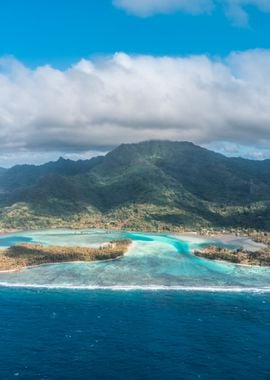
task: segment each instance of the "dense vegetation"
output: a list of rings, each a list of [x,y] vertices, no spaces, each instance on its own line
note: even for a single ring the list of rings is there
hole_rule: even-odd
[[[195,255],[201,257],[211,260],[217,260],[228,261],[233,263],[249,265],[270,266],[270,251],[269,247],[256,251],[249,251],[242,248],[240,249],[231,249],[223,247],[212,246],[210,245],[194,252]]]
[[[2,172],[0,176],[0,228],[26,228],[58,226],[93,227],[108,227],[149,229],[156,230],[177,229],[183,227],[238,227],[255,228],[265,230],[270,229],[270,160],[254,161],[237,158],[229,158],[187,142],[151,141],[137,144],[123,144],[103,157],[77,162],[61,159],[55,162],[39,166],[26,165],[18,166]]]
[[[20,269],[31,266],[56,263],[80,261],[87,262],[114,259],[118,258],[124,255],[132,241],[125,239],[127,240],[121,240],[113,241],[105,245],[103,245],[97,248],[89,247],[73,247],[45,246],[27,243],[15,245],[5,250],[0,251],[0,271]]]

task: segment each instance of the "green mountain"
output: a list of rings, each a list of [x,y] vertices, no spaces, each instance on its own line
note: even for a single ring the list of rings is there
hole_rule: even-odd
[[[60,157],[58,161],[54,162],[50,162],[43,165],[36,166],[34,165],[17,165],[8,170],[2,169],[0,167],[0,175],[2,174],[0,181],[0,188],[4,191],[11,191],[30,187],[36,184],[40,178],[53,174],[58,175],[68,176],[72,176],[88,172],[89,170],[97,164],[103,161],[104,157],[96,157],[88,160],[84,160],[74,161]]]
[[[1,209],[0,220],[3,226],[17,227],[21,224],[25,227],[36,225],[65,225],[69,224],[81,226],[107,226],[114,225],[127,228],[147,228],[151,229],[164,228],[215,226],[221,227],[232,226],[266,229],[270,229],[270,160],[255,161],[238,158],[229,158],[187,142],[149,141],[141,143],[121,145],[105,156],[83,161],[75,161],[60,159],[56,162],[38,166],[27,165],[17,166],[6,171],[0,177],[0,199]]]

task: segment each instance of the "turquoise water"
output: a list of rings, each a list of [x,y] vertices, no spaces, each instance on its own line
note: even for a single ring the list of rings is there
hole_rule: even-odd
[[[49,265],[28,269],[19,272],[0,273],[0,379],[47,380],[99,379],[104,380],[187,380],[191,379],[220,380],[270,380],[270,314],[269,269],[213,262],[194,257],[191,251],[206,242],[193,237],[135,233],[108,233],[96,230],[82,231],[52,230],[48,231],[28,232],[0,237],[0,246],[8,246],[17,242],[29,241],[44,244],[94,246],[113,239],[130,238],[134,243],[125,257],[114,261],[95,263],[80,263]]]
[[[114,239],[127,238],[132,239],[133,245],[125,256],[115,261],[88,263],[66,263],[42,266],[11,273],[0,273],[0,285],[70,288],[80,288],[97,289],[101,288],[120,289],[156,289],[193,290],[239,291],[243,290],[256,291],[269,291],[270,268],[266,268],[242,266],[228,263],[215,262],[196,257],[192,253],[193,249],[206,243],[205,241],[195,237],[123,232],[115,232],[109,233],[102,230],[84,230],[80,231],[66,230],[51,230],[45,231],[27,232],[0,237],[0,245],[10,245],[22,241],[52,245],[95,246]],[[220,241],[215,243],[221,245]]]

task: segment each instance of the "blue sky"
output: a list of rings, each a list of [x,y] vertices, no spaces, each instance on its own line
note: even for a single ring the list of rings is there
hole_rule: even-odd
[[[119,50],[128,53],[164,55],[209,54],[213,55],[224,56],[234,51],[258,48],[270,49],[270,17],[268,13],[261,12],[255,8],[250,8],[250,24],[244,27],[234,26],[221,9],[217,9],[210,14],[193,15],[181,12],[176,12],[169,15],[157,14],[147,18],[129,14],[122,9],[116,8],[110,0],[89,1],[85,0],[10,0],[1,3],[0,22],[0,55],[13,55],[29,65],[45,64],[49,63],[62,67],[83,57],[87,57],[98,54],[112,54]]]
[[[268,0],[102,0],[95,1],[79,0],[9,0],[0,4],[0,106],[2,113],[0,120],[0,134],[1,142],[0,166],[9,166],[18,162],[41,162],[56,158],[59,154],[74,158],[87,156],[97,152],[103,152],[122,142],[134,142],[151,138],[190,140],[229,155],[239,155],[251,158],[270,158],[270,117],[267,102],[270,97],[269,67],[270,63],[270,6]]]

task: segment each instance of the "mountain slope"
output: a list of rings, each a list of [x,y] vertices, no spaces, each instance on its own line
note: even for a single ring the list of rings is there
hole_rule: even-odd
[[[141,224],[171,226],[187,225],[240,226],[253,227],[265,229],[270,228],[270,161],[254,161],[237,158],[229,158],[187,142],[149,141],[141,143],[121,145],[105,156],[90,160],[76,162],[61,159],[55,163],[50,163],[39,167],[31,166],[15,167],[5,172],[0,181],[3,191],[1,196],[2,208],[2,219],[10,212],[10,208],[23,203],[33,211],[37,219],[42,216],[63,218],[67,220],[86,220],[87,225],[99,215],[108,223],[112,218],[117,225],[119,219],[130,227]]]
[[[0,188],[3,190],[10,191],[28,187],[33,185],[41,178],[48,175],[54,174],[58,175],[71,176],[78,174],[84,173],[88,171],[96,165],[103,161],[104,157],[96,157],[88,160],[84,160],[74,161],[60,157],[58,161],[54,162],[50,162],[43,165],[38,166],[32,165],[17,165],[8,170],[4,170],[0,179]],[[1,168],[0,170],[0,176],[1,174]]]

